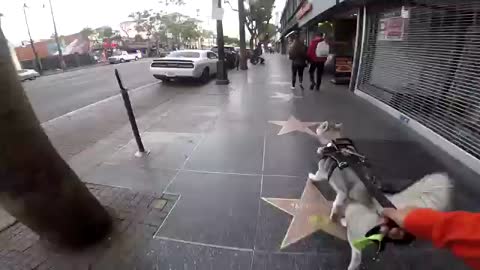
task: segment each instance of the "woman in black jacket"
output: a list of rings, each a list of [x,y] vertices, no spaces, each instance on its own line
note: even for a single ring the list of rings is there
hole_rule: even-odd
[[[296,79],[298,73],[300,87],[303,91],[303,76],[304,70],[307,65],[307,49],[296,33],[293,37],[293,42],[289,49],[289,59],[292,60],[292,83],[291,90],[295,89]]]

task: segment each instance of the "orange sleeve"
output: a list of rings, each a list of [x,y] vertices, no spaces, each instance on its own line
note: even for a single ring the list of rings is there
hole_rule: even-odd
[[[474,269],[480,269],[480,214],[465,212],[441,212],[429,209],[417,209],[408,214],[404,221],[405,229],[419,238],[432,241],[435,247],[440,248],[448,248],[458,257],[462,258],[468,265]]]

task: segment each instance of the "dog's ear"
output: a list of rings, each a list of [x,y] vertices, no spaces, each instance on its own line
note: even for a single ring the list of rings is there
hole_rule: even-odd
[[[335,128],[337,129],[341,129],[343,127],[343,123],[335,123]]]

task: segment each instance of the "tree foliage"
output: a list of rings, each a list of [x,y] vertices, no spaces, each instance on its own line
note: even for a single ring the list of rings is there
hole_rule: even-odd
[[[224,36],[224,41],[226,45],[232,45],[239,46],[240,42],[238,38],[228,37],[230,36]]]
[[[177,12],[173,13],[165,14],[161,12],[155,12],[151,10],[145,10],[143,11],[138,11],[130,14],[129,17],[133,19],[135,23],[135,28],[137,32],[145,32],[149,38],[152,37],[156,40],[166,39],[167,33],[171,34],[174,41],[176,42],[197,40],[204,35],[198,25],[202,22],[196,19],[186,16]]]
[[[263,41],[267,41],[269,39],[273,36],[270,32],[271,28],[269,25],[272,18],[272,11],[274,7],[274,0],[248,0],[249,5],[246,11],[246,26],[251,35],[250,42],[250,46],[253,46],[254,41],[259,38]]]

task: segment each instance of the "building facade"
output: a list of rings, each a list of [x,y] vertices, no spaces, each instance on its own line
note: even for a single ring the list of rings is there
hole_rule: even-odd
[[[319,13],[315,11],[303,17],[310,20],[304,24],[302,20],[295,19],[296,29],[305,29],[304,25],[321,20],[334,20],[340,16],[354,12],[357,21],[354,33],[355,44],[353,48],[353,71],[351,75],[351,89],[356,94],[374,104],[399,119],[399,123],[407,125],[480,174],[480,67],[477,63],[480,58],[480,0],[413,0],[409,1],[347,0],[333,5]],[[286,20],[283,34],[293,29]],[[285,10],[291,12],[292,6]],[[314,8],[316,1],[311,1]]]

